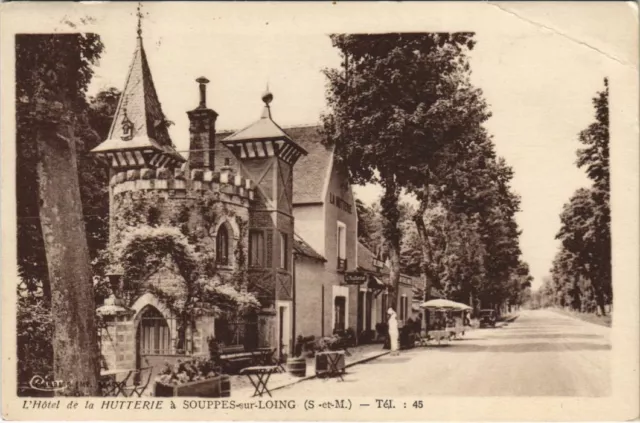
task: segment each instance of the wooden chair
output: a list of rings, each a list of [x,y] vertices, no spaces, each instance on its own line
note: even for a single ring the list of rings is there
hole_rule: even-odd
[[[128,397],[135,395],[140,398],[148,386],[150,382],[153,371],[153,367],[144,367],[139,369],[134,372],[133,383],[132,385],[125,386],[123,389],[123,393]]]

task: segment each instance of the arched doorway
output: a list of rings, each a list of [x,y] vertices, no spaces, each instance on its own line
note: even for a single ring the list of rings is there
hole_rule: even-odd
[[[154,307],[149,305],[144,308],[140,315],[140,320],[136,334],[136,368],[144,367],[143,359],[147,356],[167,355],[172,354],[170,329],[164,316]]]

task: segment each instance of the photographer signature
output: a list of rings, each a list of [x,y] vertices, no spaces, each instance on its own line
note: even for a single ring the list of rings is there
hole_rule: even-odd
[[[81,385],[77,382],[73,383],[67,381],[59,380],[55,380],[50,376],[46,376],[34,375],[29,382],[29,387],[36,390],[48,392],[64,390],[65,389],[73,386],[77,386]]]

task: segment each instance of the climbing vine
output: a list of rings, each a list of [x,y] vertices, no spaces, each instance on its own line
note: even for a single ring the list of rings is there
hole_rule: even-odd
[[[239,230],[239,234],[234,253],[236,262],[235,270],[233,276],[233,285],[238,288],[246,290],[248,281],[247,266],[247,262],[245,242],[248,224],[248,222],[239,216],[235,216],[235,220]]]
[[[257,299],[251,293],[240,291],[234,286],[228,283],[207,264],[214,260],[208,254],[199,252],[189,243],[187,238],[178,228],[167,226],[150,227],[146,225],[130,230],[124,235],[116,256],[123,269],[125,284],[135,296],[145,292],[150,292],[157,296],[178,318],[183,328],[191,325],[195,317],[205,314],[243,314],[255,309],[259,306]]]

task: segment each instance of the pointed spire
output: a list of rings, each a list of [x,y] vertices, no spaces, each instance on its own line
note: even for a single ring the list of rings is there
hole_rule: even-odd
[[[141,8],[142,6],[141,2],[138,2],[137,11],[137,19],[138,17],[137,26],[137,32],[138,38],[142,38],[142,30],[141,23],[143,16],[141,12]]]
[[[141,35],[141,25],[142,13],[138,4],[138,24],[136,49],[129,70],[126,81],[109,133],[107,140],[95,148],[93,152],[102,152],[122,150],[137,148],[149,148],[162,151],[180,161],[185,161],[175,150],[167,128],[170,123],[166,118],[162,110],[153,81]]]

